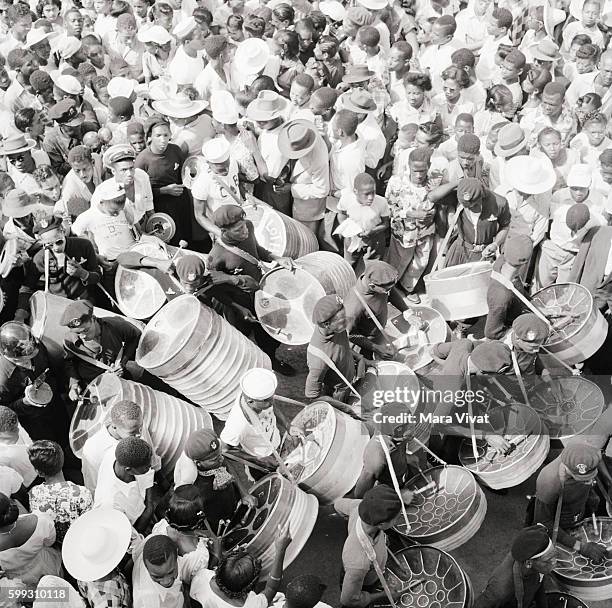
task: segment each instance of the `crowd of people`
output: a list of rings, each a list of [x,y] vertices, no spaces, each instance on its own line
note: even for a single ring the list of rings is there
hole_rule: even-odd
[[[425,277],[441,268],[489,260],[494,270],[487,294],[488,314],[451,322],[452,341],[420,345],[435,361],[438,373],[425,379],[436,387],[469,388],[476,373],[517,378],[516,399],[528,403],[523,378],[552,379],[539,354],[552,333],[573,321],[558,308],[538,312],[526,303],[535,292],[555,284],[578,283],[592,294],[595,309],[611,319],[612,280],[612,2],[603,0],[193,0],[0,0],[0,197],[3,247],[0,262],[0,605],[14,606],[63,602],[69,608],[323,607],[323,573],[311,572],[283,581],[283,558],[293,539],[285,527],[275,534],[273,564],[262,571],[262,561],[243,547],[225,548],[221,528],[241,510],[258,508],[250,484],[272,471],[287,472],[278,454],[283,439],[296,432],[278,402],[278,376],[295,376],[295,366],[278,355],[280,343],[256,317],[255,294],[269,268],[295,269],[295,261],[265,249],[244,209],[255,200],[267,204],[313,233],[320,249],[341,256],[354,270],[358,281],[345,298],[327,294],[314,305],[302,400],[325,400],[344,415],[361,418],[354,398],[380,360],[399,356],[384,330],[391,309],[401,312],[414,334],[424,334],[415,307],[427,303]],[[145,404],[117,398],[77,451],[70,439],[70,420],[89,398],[87,387],[103,374],[114,374],[184,398],[134,361],[142,329],[122,315],[99,315],[99,308],[117,312],[116,278],[119,267],[148,273],[161,285],[168,300],[187,292],[215,310],[270,357],[271,369],[253,368],[243,375],[228,419],[184,436],[181,454],[169,467],[146,427]],[[475,608],[547,608],[544,582],[555,566],[555,542],[598,564],[609,557],[610,545],[577,540],[567,531],[592,513],[604,513],[608,494],[595,496],[595,477],[612,488],[612,456],[603,453],[612,434],[612,417],[606,409],[586,435],[578,435],[539,472],[530,516],[484,590],[476,590]],[[436,461],[458,462],[458,444],[475,430],[433,434],[421,451],[407,451],[414,432],[408,423],[378,434],[368,421],[371,434],[356,487],[333,505],[349,526],[342,554],[341,607],[354,608],[397,602],[411,590],[383,585],[388,536],[415,495],[398,487]],[[57,322],[65,336],[59,355],[34,336],[31,297],[39,290],[67,300]],[[132,249],[139,242],[160,242],[189,251],[159,259]],[[609,374],[609,339],[582,367],[593,374]],[[516,445],[492,432],[484,437],[493,454],[511,454]],[[453,412],[452,402],[434,407],[439,416]]]

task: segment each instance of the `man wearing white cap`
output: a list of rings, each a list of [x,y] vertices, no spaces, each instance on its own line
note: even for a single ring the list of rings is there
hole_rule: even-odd
[[[274,373],[267,369],[255,368],[246,372],[243,376],[240,383],[241,392],[230,412],[220,436],[221,441],[228,446],[238,448],[250,459],[255,459],[260,463],[276,466],[278,462],[272,457],[273,453],[280,445],[280,435],[275,414],[273,408],[273,398],[277,388],[277,379]]]
[[[280,62],[277,57],[273,57],[269,46],[264,40],[257,38],[249,38],[239,44],[236,50],[232,64],[232,82],[235,90],[243,90],[248,86],[261,74],[268,75],[276,81],[280,68]]]

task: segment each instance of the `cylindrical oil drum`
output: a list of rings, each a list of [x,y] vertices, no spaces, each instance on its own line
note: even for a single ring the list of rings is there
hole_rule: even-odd
[[[146,272],[141,270],[126,268],[118,265],[115,280],[115,290],[117,301],[121,310],[125,315],[137,319],[149,319],[167,302],[167,298],[162,287],[155,278]],[[167,260],[172,259],[179,249],[158,241],[142,241],[134,245],[131,250],[150,257]],[[177,255],[177,259],[186,254],[195,255],[207,259],[205,255],[182,249]],[[177,281],[175,293],[181,293],[182,289]]]
[[[72,300],[42,291],[37,291],[30,297],[30,323],[32,332],[35,337],[41,340],[47,349],[51,358],[57,361],[64,358],[63,342],[70,330],[66,327],[60,325],[60,320],[63,313]],[[145,326],[142,322],[128,317],[124,317],[110,311],[95,307],[94,315],[101,318],[108,317],[119,317],[129,322],[142,331]]]
[[[215,312],[203,304],[194,296],[186,294],[176,298],[163,307],[149,322],[143,332],[136,354],[137,363],[161,379],[187,398],[221,419],[226,418],[240,391],[239,385],[242,375],[248,370],[255,367],[271,369],[270,358],[251,341]]]
[[[425,471],[423,475],[416,476],[407,482],[405,487],[415,493],[413,501],[406,509],[410,528],[409,530],[402,517],[394,528],[401,534],[424,544],[450,551],[462,545],[478,532],[485,518],[487,507],[486,497],[470,471],[461,467],[448,465],[435,467]]]
[[[327,294],[337,294],[343,299],[356,282],[356,277],[352,266],[340,256],[330,252],[318,251],[304,256],[295,261],[297,268],[291,271],[280,268],[267,273],[260,282],[261,288],[255,295],[255,310],[258,318],[267,332],[276,339],[286,344],[295,345],[308,344],[314,330],[312,314],[317,301]]]
[[[426,292],[430,299],[431,307],[439,311],[445,320],[454,320],[470,318],[484,315],[488,313],[487,293],[493,266],[488,262],[480,261],[453,266],[431,273],[424,277]]]
[[[590,608],[583,601],[572,595],[567,593],[556,591],[547,591],[546,595],[548,602],[548,608]]]
[[[494,408],[488,411],[491,435],[500,435],[507,439],[512,445],[511,451],[506,455],[500,454],[488,447],[486,440],[482,439],[477,440],[478,459],[474,458],[473,447],[471,439],[464,440],[461,445],[459,455],[460,462],[486,485],[493,489],[499,489],[517,486],[533,475],[545,461],[550,448],[550,439],[546,428],[533,408],[518,404]]]
[[[387,323],[386,330],[398,352],[396,360],[403,363],[415,372],[424,368],[432,363],[433,359],[429,351],[428,346],[448,341],[452,335],[450,329],[441,313],[435,309],[428,306],[420,305],[411,307],[406,313],[395,316]],[[422,328],[417,326],[413,319],[422,321]]]
[[[597,564],[579,553],[560,544],[557,544],[557,565],[553,572],[555,578],[561,590],[569,593],[583,600],[603,601],[612,599],[612,517],[597,517],[595,521],[596,527],[591,518],[585,520],[580,524],[568,531],[572,537],[583,542],[595,542],[608,548],[608,556],[603,562]]]
[[[296,478],[303,489],[316,496],[322,504],[328,504],[348,493],[354,486],[361,474],[364,450],[369,440],[368,430],[363,423],[336,409],[326,402],[316,402],[303,409],[291,422],[292,435],[287,436],[281,448],[281,456]]]
[[[596,353],[604,343],[608,332],[608,325],[603,315],[595,305],[591,294],[586,287],[575,283],[562,283],[549,286],[535,293],[531,300],[534,305],[545,314],[555,313],[550,319],[554,328],[544,346],[548,350],[568,365],[573,365],[584,361]],[[556,367],[559,363],[542,351],[539,356],[547,367]]]
[[[391,591],[398,591],[402,589],[409,589],[397,600],[397,606],[409,608],[472,608],[474,596],[469,578],[454,557],[437,547],[415,545],[393,553],[395,559],[388,558],[384,575]],[[391,607],[386,597],[373,605],[382,608]]]
[[[254,202],[243,207],[247,218],[253,223],[257,242],[272,253],[278,256],[289,257],[295,259],[310,253],[316,252],[319,248],[316,236],[312,231],[301,223],[286,215],[274,209],[269,205],[252,197],[248,197]]]
[[[96,433],[102,426],[111,407],[120,400],[128,400],[137,403],[143,411],[143,425],[148,429],[155,451],[161,458],[164,471],[171,473],[189,435],[194,431],[205,428],[213,429],[212,420],[208,412],[189,403],[139,383],[120,378],[114,374],[104,373],[93,380],[86,389],[84,402],[76,410],[72,419],[69,440],[74,453],[80,457],[85,441]]]
[[[257,507],[251,510],[245,520],[223,539],[224,550],[229,550],[238,545],[242,546],[262,561],[262,575],[266,576],[269,572],[275,556],[274,540],[278,537],[279,529],[283,529],[288,525],[292,540],[285,554],[284,568],[288,567],[300,553],[313,530],[318,514],[318,503],[315,496],[308,494],[276,472],[263,478],[252,486],[249,493],[257,499]],[[238,514],[242,513],[240,507]]]

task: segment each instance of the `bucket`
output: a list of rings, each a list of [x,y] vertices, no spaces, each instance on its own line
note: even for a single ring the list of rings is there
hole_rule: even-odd
[[[187,398],[221,419],[225,419],[240,392],[240,379],[247,370],[257,367],[271,369],[270,358],[252,342],[224,319],[193,296],[185,294],[174,299],[162,308],[148,323],[142,334],[136,354],[136,360],[138,364],[161,379]]]
[[[552,573],[561,590],[576,596],[582,600],[603,601],[609,601],[612,596],[612,556],[609,551],[608,556],[602,563],[596,564],[579,553],[560,544],[557,544],[557,566]],[[580,524],[568,531],[572,537],[583,542],[596,542],[612,550],[612,517],[596,517],[597,529],[595,529],[591,518],[585,520]]]
[[[545,288],[535,293],[531,301],[538,309],[545,313],[553,308],[561,315],[573,316],[572,321],[561,329],[555,330],[544,344],[545,348],[567,364],[572,365],[585,361],[599,350],[605,341],[608,333],[608,325],[603,315],[595,305],[591,294],[586,287],[575,283],[560,283]],[[540,356],[545,367],[555,367],[558,363],[543,351]]]
[[[508,455],[501,455],[489,449],[484,439],[477,440],[479,460],[474,459],[471,439],[467,439],[462,442],[459,452],[460,462],[487,486],[493,489],[499,489],[517,486],[531,477],[545,461],[550,448],[550,440],[547,429],[542,423],[539,416],[532,408],[518,404],[494,408],[489,411],[490,433],[505,437],[516,446]]]
[[[87,399],[76,410],[72,419],[69,440],[75,455],[80,457],[86,440],[97,432],[104,422],[106,414],[115,403],[121,400],[129,400],[138,404],[143,412],[143,424],[148,430],[153,443],[153,449],[161,458],[164,472],[171,474],[189,435],[198,429],[213,428],[211,416],[203,409],[139,383],[120,378],[114,374],[105,374],[100,375],[89,384],[85,393]]]
[[[60,325],[61,316],[68,305],[74,301],[63,297],[42,291],[37,291],[30,298],[30,322],[32,334],[43,342],[49,353],[51,359],[57,362],[64,359],[63,343],[65,338],[70,331],[67,327]],[[130,323],[142,331],[145,327],[142,322],[95,307],[94,315],[101,318],[108,317],[118,317]]]
[[[266,331],[278,341],[291,345],[303,345],[310,341],[314,328],[312,314],[317,301],[327,294],[337,294],[343,299],[356,282],[356,277],[352,266],[340,256],[330,252],[318,251],[299,258],[296,262],[297,268],[292,271],[280,268],[267,273],[260,282],[261,289],[255,295],[255,307],[256,315]]]
[[[299,442],[296,437],[288,436],[281,447],[281,456],[291,469],[297,472],[297,479],[303,489],[317,497],[322,504],[328,504],[348,493],[355,485],[362,471],[363,454],[370,437],[364,424],[324,402],[316,402],[303,409],[291,422],[291,428],[296,428],[302,431],[305,440]]]
[[[292,563],[302,550],[313,530],[318,514],[318,504],[316,498],[302,490],[276,472],[263,478],[251,487],[249,494],[256,497],[258,504],[256,508],[251,510],[240,526],[224,538],[224,550],[228,551],[239,545],[245,548],[252,555],[260,559],[262,564],[262,576],[266,576],[269,572],[275,556],[274,540],[278,537],[278,530],[288,525],[292,539],[286,551],[283,567],[285,569]]]
[[[454,550],[468,541],[478,532],[485,518],[487,507],[486,497],[470,471],[459,466],[447,465],[429,469],[408,481],[404,486],[415,493],[435,481],[435,487],[415,494],[413,501],[406,509],[411,530],[407,528],[402,517],[394,529],[401,534],[426,545],[430,545],[446,551]]]
[[[424,277],[426,292],[430,299],[431,306],[440,312],[445,320],[454,320],[465,319],[484,315],[488,313],[487,293],[493,266],[489,262],[479,261],[449,267],[429,274]]]
[[[266,203],[254,199],[253,204],[243,206],[247,219],[254,224],[256,240],[258,244],[277,256],[289,257],[294,259],[318,251],[319,247],[316,235],[308,228],[301,223],[286,215],[274,209]]]

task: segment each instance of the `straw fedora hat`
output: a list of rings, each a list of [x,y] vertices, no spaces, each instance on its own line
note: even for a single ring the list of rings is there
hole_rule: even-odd
[[[349,84],[367,81],[374,75],[374,72],[370,71],[367,65],[358,64],[356,65],[351,65],[347,66],[346,71],[342,79],[342,81]]]
[[[20,189],[15,189],[8,191],[2,203],[2,212],[6,217],[15,218],[23,218],[39,209],[39,205],[36,203],[34,198],[29,195],[24,191]]]
[[[527,194],[542,194],[552,189],[556,182],[556,174],[551,162],[547,159],[537,157],[525,156],[519,156],[510,159],[506,164],[504,172],[509,185],[514,189]]]
[[[310,121],[301,119],[297,119],[284,124],[279,134],[278,141],[279,149],[284,156],[290,159],[298,159],[304,157],[314,148],[317,137],[317,130],[315,125]]]
[[[527,140],[523,130],[517,123],[509,123],[500,129],[497,143],[494,149],[495,154],[500,157],[505,158],[515,155],[527,146]]]
[[[255,38],[248,38],[238,44],[234,57],[234,65],[238,72],[244,75],[258,74],[266,65],[270,57],[271,53],[270,47],[264,40]]]
[[[354,89],[350,94],[343,98],[343,107],[348,110],[352,111],[359,114],[369,114],[376,112],[377,108],[376,104],[371,94],[366,91],[359,89]]]
[[[95,581],[109,574],[120,562],[128,549],[131,539],[131,525],[126,515],[116,509],[102,508],[96,508],[82,515],[72,523],[65,536],[62,547],[62,560],[67,571],[77,580],[88,582]]]
[[[173,99],[157,100],[152,103],[152,107],[158,112],[163,115],[172,118],[186,118],[194,116],[204,111],[209,104],[203,100],[191,100],[186,97],[180,96]]]
[[[36,146],[35,141],[27,138],[22,134],[14,134],[4,139],[0,144],[0,156],[6,156],[21,153],[32,149]]]
[[[246,113],[247,118],[257,121],[266,121],[275,119],[282,115],[287,105],[287,100],[274,91],[263,90],[259,92],[258,97],[248,105]]]
[[[529,47],[529,51],[534,59],[537,59],[541,61],[552,62],[558,61],[561,57],[558,46],[551,40],[546,38]]]

